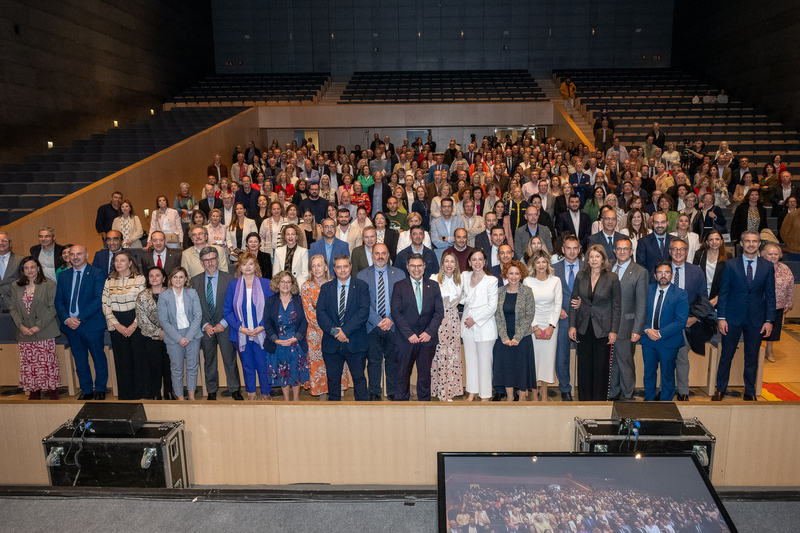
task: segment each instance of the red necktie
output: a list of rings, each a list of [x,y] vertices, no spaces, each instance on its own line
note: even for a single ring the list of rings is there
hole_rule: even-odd
[[[161,254],[157,255],[157,267],[162,268],[163,268],[162,260],[161,258]]]

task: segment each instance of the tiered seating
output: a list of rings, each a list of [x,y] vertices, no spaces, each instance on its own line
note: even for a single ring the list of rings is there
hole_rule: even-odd
[[[173,99],[166,107],[170,108],[170,104],[177,106],[189,106],[208,105],[212,103],[220,103],[224,105],[243,105],[250,106],[259,103],[297,103],[314,104],[330,81],[330,73],[284,73],[280,74],[238,74],[209,76]]]
[[[545,99],[544,94],[527,70],[497,70],[493,71],[442,71],[420,72],[358,72],[354,73],[342,95],[340,104],[387,103],[431,103],[473,101],[524,101]]]
[[[147,121],[93,136],[89,139],[76,141],[69,147],[55,147],[45,155],[32,156],[27,162],[7,164],[0,171],[0,225],[5,225],[172,145],[177,143],[241,112],[241,108],[217,108],[176,109],[161,114]]]
[[[800,138],[796,132],[787,130],[781,123],[771,119],[765,114],[732,98],[728,104],[695,105],[690,102],[696,94],[702,98],[709,89],[716,96],[720,88],[707,85],[682,72],[670,69],[573,69],[554,71],[558,86],[568,74],[578,88],[579,103],[587,108],[592,123],[602,107],[607,107],[616,125],[615,133],[625,146],[642,145],[655,120],[659,122],[668,142],[676,142],[676,150],[682,150],[684,139],[705,141],[708,151],[716,151],[721,140],[727,141],[734,152],[750,157],[752,166],[759,168],[768,162],[775,153],[791,161],[800,156]]]

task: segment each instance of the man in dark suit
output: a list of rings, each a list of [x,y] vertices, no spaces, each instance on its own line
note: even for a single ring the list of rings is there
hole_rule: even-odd
[[[372,265],[358,273],[358,278],[369,286],[370,308],[367,329],[369,348],[367,355],[367,369],[370,401],[381,401],[381,374],[385,363],[385,386],[388,399],[394,401],[396,390],[397,364],[397,355],[395,349],[395,330],[392,295],[396,283],[406,277],[401,270],[388,265],[389,255],[388,248],[383,244],[374,244],[371,249]]]
[[[39,260],[43,270],[44,275],[56,282],[55,272],[63,265],[62,254],[65,247],[55,242],[55,230],[51,227],[44,227],[39,229],[38,236],[39,244],[35,245],[30,248],[30,255]]]
[[[497,254],[498,262],[489,268],[490,274],[498,279],[498,287],[505,285],[507,281],[502,278],[502,269],[504,265],[516,259],[516,255],[512,247],[508,244],[501,244],[498,248]]]
[[[378,133],[374,133],[374,138],[370,145],[370,150],[374,151],[384,142],[380,140],[380,137]]]
[[[514,250],[517,257],[523,257],[530,240],[534,236],[539,236],[545,246],[548,253],[552,255],[553,249],[551,231],[543,224],[539,224],[540,212],[539,207],[529,206],[524,215],[527,223],[517,228],[514,234]]]
[[[351,267],[349,255],[342,254],[334,257],[333,261],[336,279],[322,285],[318,301],[317,312],[318,323],[323,333],[322,344],[323,359],[329,376],[341,376],[345,361],[348,365],[353,379],[355,401],[364,401],[368,400],[366,379],[364,373],[366,354],[369,346],[366,329],[366,324],[369,318],[370,302],[368,285],[363,281],[351,276]],[[340,387],[332,385],[329,389],[329,401],[340,401],[341,397]]]
[[[387,134],[384,138],[383,143],[385,148],[383,149],[388,150],[390,150],[394,155],[395,151],[395,146],[394,144],[390,142],[390,138]]]
[[[336,222],[330,218],[325,218],[322,222],[322,228],[323,238],[312,243],[309,249],[309,269],[311,259],[316,255],[320,254],[326,257],[329,267],[330,274],[335,276],[333,260],[337,255],[350,255],[348,243],[340,240],[335,237],[336,227]]]
[[[353,249],[351,256],[352,272],[354,276],[358,277],[360,272],[369,268],[373,263],[373,254],[374,248],[377,242],[377,230],[372,226],[367,226],[362,233],[362,244]]]
[[[670,252],[672,271],[672,284],[686,291],[690,307],[700,297],[706,297],[707,291],[706,278],[704,272],[700,267],[687,262],[688,244],[680,239],[674,239],[670,245]],[[689,328],[697,322],[697,318],[690,316],[687,321],[684,336],[684,343],[678,351],[676,363],[676,373],[677,397],[678,401],[689,401],[689,374],[690,368],[688,356],[690,348],[686,334]]]
[[[743,250],[742,258],[727,260],[717,304],[719,332],[723,335],[717,377],[716,392],[712,398],[713,401],[721,401],[727,388],[732,360],[737,349],[740,337],[744,336],[744,364],[745,401],[756,401],[758,391],[754,390],[761,340],[771,335],[776,312],[776,300],[774,267],[772,263],[758,256],[761,240],[758,231],[748,230],[742,233],[741,243]]]
[[[476,235],[475,238],[475,244],[474,248],[483,250],[488,263],[489,254],[492,250],[491,229],[497,225],[497,218],[496,214],[492,212],[485,213],[484,219],[486,226],[486,231]]]
[[[678,349],[685,344],[683,333],[689,314],[688,296],[684,290],[672,284],[673,271],[670,262],[660,260],[655,267],[656,283],[651,285],[647,302],[647,325],[641,340],[644,364],[644,377],[645,401],[655,401],[657,376],[659,365],[661,370],[661,401],[671,401],[675,392],[675,364]]]
[[[441,172],[442,176],[446,178],[449,176],[449,166],[443,163],[443,154],[436,154],[436,163],[430,166],[428,179],[428,183],[434,182],[434,172]]]
[[[575,170],[577,171],[569,176],[569,181],[573,188],[573,192],[579,196],[580,200],[580,206],[581,208],[586,200],[586,189],[590,183],[590,178],[589,174],[584,173],[583,164],[579,159],[575,164]]]
[[[223,209],[223,201],[215,196],[214,186],[210,184],[206,184],[205,189],[206,198],[199,201],[198,207],[205,215],[207,220],[209,218],[209,214],[212,209]]]
[[[623,235],[617,241],[615,247],[616,262],[613,269],[620,280],[621,292],[621,317],[617,340],[613,347],[613,355],[610,373],[609,399],[633,400],[636,377],[634,361],[635,348],[643,333],[646,313],[648,288],[650,276],[646,269],[632,261],[632,244],[630,239]]]
[[[374,174],[373,177],[375,183],[367,188],[367,193],[372,205],[372,211],[368,216],[373,217],[377,212],[381,211],[386,212],[388,208],[387,204],[388,200],[391,196],[391,190],[388,183],[384,183],[384,173],[379,171]]]
[[[223,306],[228,285],[234,277],[226,272],[220,271],[218,267],[219,255],[218,249],[213,246],[206,246],[199,253],[205,271],[192,278],[192,286],[199,296],[203,316],[201,345],[204,356],[205,377],[209,400],[216,400],[219,386],[217,355],[217,348],[221,352],[226,376],[227,388],[234,400],[242,401],[243,397],[240,391],[240,380],[237,363],[237,355],[233,345],[229,339],[229,326],[223,317]]]
[[[162,231],[154,231],[151,236],[151,240],[152,250],[144,252],[141,259],[142,272],[146,273],[152,266],[159,266],[163,268],[168,276],[175,267],[181,266],[182,252],[178,250],[166,248],[166,238]]]
[[[559,319],[555,370],[562,401],[572,401],[570,378],[570,350],[573,344],[568,335],[570,301],[575,278],[584,265],[581,256],[581,243],[574,234],[565,238],[562,245],[562,253],[565,258],[554,265],[554,275],[558,276],[561,281],[562,293],[562,310]]]
[[[11,235],[5,232],[0,232],[0,312],[5,313],[9,313],[9,308],[8,303],[11,297],[11,284],[19,279],[20,262],[22,258],[11,251],[12,245],[12,240]]]
[[[739,162],[739,166],[731,172],[731,178],[728,187],[729,194],[732,196],[735,192],[736,186],[744,182],[743,178],[744,174],[749,172],[753,179],[753,183],[758,183],[759,176],[757,172],[749,167],[749,159],[746,157],[742,157]]]
[[[658,122],[654,122],[651,132],[648,135],[653,137],[653,144],[659,148],[663,151],[666,143],[666,137],[664,133],[660,130],[660,126]]]
[[[403,271],[404,275],[408,275],[407,262],[410,256],[415,253],[422,255],[425,265],[425,279],[438,272],[439,268],[435,253],[430,249],[423,245],[425,233],[421,226],[413,226],[410,230],[411,244],[398,253],[395,263],[396,267]]]
[[[392,307],[395,326],[395,342],[397,349],[397,379],[395,401],[408,401],[410,396],[410,379],[414,365],[417,365],[417,397],[419,401],[429,401],[431,396],[431,366],[438,342],[438,329],[444,317],[443,304],[439,285],[425,276],[425,263],[421,254],[412,254],[408,261],[409,277],[396,283],[392,296]]]
[[[692,230],[699,235],[700,241],[703,242],[706,234],[713,229],[717,230],[721,233],[727,233],[727,227],[725,218],[720,208],[714,205],[715,200],[714,193],[706,192],[703,197],[698,199],[700,215],[695,218]]]
[[[608,260],[613,262],[617,240],[625,236],[615,230],[618,221],[615,210],[611,207],[607,206],[602,206],[600,219],[602,230],[594,234],[589,237],[587,247],[597,243],[605,249]]]
[[[104,272],[107,277],[114,269],[113,257],[122,248],[122,234],[118,231],[112,230],[107,232],[106,237],[106,248],[101,249],[95,253],[92,263],[92,266]]]
[[[228,178],[228,170],[227,166],[221,163],[221,156],[217,153],[214,158],[214,163],[208,166],[206,176],[215,176],[217,180],[217,184],[223,178]]]
[[[261,151],[255,146],[253,141],[249,141],[248,146],[244,153],[247,164],[250,165],[253,163],[253,157],[261,157]]]
[[[771,217],[779,218],[779,227],[785,212],[785,200],[790,197],[794,197],[800,200],[800,187],[793,186],[791,173],[787,171],[783,171],[779,177],[780,181],[772,190],[771,198],[770,200],[773,208]]]
[[[591,221],[588,215],[580,209],[581,200],[578,194],[573,193],[568,200],[568,211],[560,214],[556,222],[556,229],[559,234],[567,231],[576,236],[581,244],[582,249],[586,249],[589,237],[591,234]]]
[[[58,277],[57,288],[54,304],[62,329],[68,341],[82,391],[77,400],[105,400],[108,373],[107,361],[104,349],[104,337],[107,326],[102,307],[102,294],[107,273],[87,264],[88,253],[83,245],[73,245],[70,250],[70,260],[72,268],[62,271]],[[95,378],[93,382],[88,360],[91,353],[95,374]]]
[[[667,214],[659,210],[651,217],[653,232],[638,241],[636,255],[636,262],[647,269],[651,276],[654,272],[656,263],[670,260],[669,249],[672,242],[675,238],[667,233]]]

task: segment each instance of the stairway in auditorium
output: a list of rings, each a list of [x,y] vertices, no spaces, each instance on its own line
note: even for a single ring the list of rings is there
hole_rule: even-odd
[[[559,85],[568,74],[577,87],[579,109],[585,114],[585,123],[590,128],[602,108],[607,107],[616,127],[615,133],[626,147],[642,145],[654,122],[659,122],[661,129],[667,136],[667,142],[676,142],[676,150],[682,150],[684,140],[704,140],[709,153],[714,154],[722,140],[727,141],[731,150],[738,155],[750,157],[751,166],[759,170],[777,154],[795,163],[800,156],[800,136],[763,112],[744,104],[731,94],[729,104],[692,104],[691,100],[697,94],[701,99],[709,89],[716,96],[721,88],[708,85],[680,71],[669,69],[575,69],[554,71],[554,82]]]
[[[546,99],[552,102],[563,109],[563,100],[560,94],[560,86],[555,83],[553,79],[545,78],[537,78],[537,84],[542,90]],[[592,146],[595,136],[591,130],[591,126],[576,109],[573,118],[575,124],[587,139]],[[581,140],[575,139],[577,145]]]
[[[336,105],[340,100],[342,94],[347,86],[347,82],[331,82],[318,101],[318,105]]]
[[[109,130],[105,133],[93,135],[90,139],[78,140],[67,147],[54,147],[45,155],[32,156],[26,162],[6,164],[0,171],[0,225],[8,224],[110,175],[217,124],[241,112],[244,108],[207,107],[203,108],[177,108],[162,113],[145,121]]]

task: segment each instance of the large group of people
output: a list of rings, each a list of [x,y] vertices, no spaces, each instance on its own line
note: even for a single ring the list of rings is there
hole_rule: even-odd
[[[722,533],[730,531],[717,506],[711,500],[653,493],[639,490],[621,490],[605,486],[580,488],[567,485],[532,486],[482,485],[456,492],[454,503],[448,498],[447,519],[447,533]]]
[[[453,140],[438,153],[432,138],[396,145],[376,135],[370,147],[322,153],[310,142],[234,150],[230,171],[219,154],[214,157],[199,200],[188,183],[180,183],[174,200],[158,195],[147,229],[125,195],[117,191],[97,210],[96,228],[104,245],[89,264],[86,244],[57,244],[54,228],[40,228],[39,243],[26,254],[13,253],[11,235],[0,231],[0,304],[12,314],[20,347],[20,382],[32,399],[55,392],[60,380],[54,338],[67,336],[84,400],[105,398],[109,369],[103,349],[104,330],[109,330],[119,399],[194,399],[202,356],[207,398],[215,400],[219,388],[218,353],[222,358],[228,391],[235,400],[256,399],[270,400],[271,393],[297,402],[302,387],[321,399],[339,400],[351,386],[355,400],[411,399],[410,377],[416,367],[416,399],[547,400],[548,386],[557,383],[563,400],[571,401],[570,348],[576,349],[578,400],[632,399],[636,373],[632,355],[641,343],[646,399],[688,399],[689,349],[703,352],[704,342],[722,340],[715,401],[723,398],[740,335],[745,337],[745,400],[756,400],[755,377],[762,340],[771,361],[784,312],[793,305],[791,272],[782,262],[781,240],[766,228],[766,203],[780,220],[790,258],[796,258],[799,189],[777,155],[759,177],[723,143],[716,154],[707,154],[700,142],[691,150],[691,160],[680,163],[657,123],[643,146],[624,148],[613,136],[613,121],[605,114],[599,125],[607,150],[590,151],[588,146],[554,138],[484,139],[463,149]],[[728,226],[721,207],[739,201],[731,223],[731,236],[740,253],[734,258],[723,245]]]

